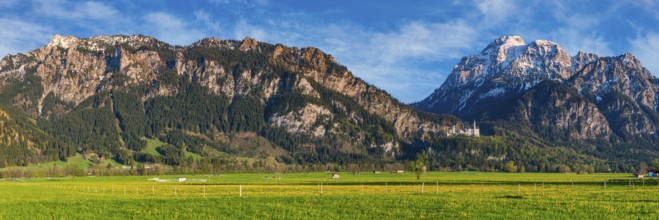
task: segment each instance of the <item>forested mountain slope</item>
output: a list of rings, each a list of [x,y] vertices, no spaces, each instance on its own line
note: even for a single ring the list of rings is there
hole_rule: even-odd
[[[624,153],[612,157],[610,151],[602,151],[592,141],[579,148],[548,138],[548,134],[538,132],[532,119],[507,123],[479,119],[482,138],[446,134],[453,130],[465,128],[468,124],[455,117],[418,111],[401,103],[385,92],[361,80],[317,48],[298,48],[266,43],[247,38],[241,41],[208,38],[187,46],[173,46],[150,37],[138,35],[99,36],[83,39],[56,35],[46,46],[24,54],[7,56],[0,63],[0,106],[12,113],[3,121],[11,127],[0,145],[6,152],[2,166],[23,165],[45,161],[62,160],[77,153],[116,161],[124,164],[155,163],[198,169],[210,166],[217,170],[267,170],[274,167],[325,169],[333,164],[344,168],[350,164],[370,169],[383,169],[388,165],[399,165],[422,156],[430,169],[475,170],[506,170],[506,164],[513,162],[521,170],[554,172],[567,169],[628,170],[639,160],[628,160]],[[543,113],[552,100],[527,105],[516,100],[517,109]],[[542,95],[573,90],[529,86],[523,91],[535,91],[540,97],[554,97]],[[589,133],[578,127],[579,135],[603,137],[617,132],[605,127]],[[566,75],[563,66],[551,64],[557,72],[549,75],[579,82],[576,77]],[[585,98],[576,95],[574,108],[593,108],[579,102]],[[518,100],[530,100],[534,94],[528,93]],[[584,88],[598,89],[583,83]],[[160,140],[165,145],[152,145]]]

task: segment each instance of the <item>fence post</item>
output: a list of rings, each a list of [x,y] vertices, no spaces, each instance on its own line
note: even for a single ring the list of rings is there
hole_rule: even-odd
[[[203,196],[205,199],[206,195],[206,185],[204,185],[203,188]]]
[[[152,195],[155,195],[155,186],[152,186]]]
[[[240,186],[240,191],[239,189],[240,193],[240,197],[242,197],[242,183]]]
[[[388,194],[388,184],[389,183],[385,182],[385,194]]]
[[[422,186],[421,191],[422,195],[424,192],[425,182],[422,182]]]
[[[436,193],[438,193],[438,180],[436,183]]]
[[[177,195],[177,188],[178,187],[174,186],[174,193],[176,197]]]

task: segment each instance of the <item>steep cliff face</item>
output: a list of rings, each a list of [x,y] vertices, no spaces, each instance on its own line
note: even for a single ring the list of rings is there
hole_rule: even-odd
[[[519,99],[517,110],[519,115],[518,118],[522,120],[527,121],[534,126],[534,130],[538,132],[543,136],[553,140],[570,139],[579,139],[606,138],[612,133],[606,118],[598,109],[597,106],[580,96],[577,90],[554,81],[544,81],[539,84],[528,91]]]
[[[299,140],[341,139],[366,148],[384,148],[388,152],[398,150],[392,147],[426,134],[443,133],[460,121],[452,117],[425,114],[403,105],[385,92],[355,77],[344,67],[336,63],[333,57],[315,48],[295,48],[264,43],[248,38],[241,41],[207,38],[185,47],[172,46],[147,36],[102,36],[83,39],[56,35],[46,46],[27,53],[5,57],[0,64],[0,102],[17,108],[43,123],[43,129],[53,128],[91,115],[117,115],[116,125],[105,126],[109,131],[114,126],[121,137],[116,146],[129,145],[143,135],[165,135],[173,129],[205,133],[210,136],[244,130],[271,135],[274,142],[283,138],[267,129],[282,129],[290,135],[305,137]],[[220,115],[208,119],[212,124],[188,125],[186,121],[161,123],[152,116],[157,108],[164,108],[162,114],[177,114],[181,111],[196,111],[200,109]],[[185,96],[195,91],[204,91],[200,93],[227,105],[217,103],[219,109],[203,100],[177,104],[196,97]],[[122,117],[135,117],[147,125],[129,125]],[[125,96],[138,111],[123,110]],[[195,114],[189,115],[183,114],[181,118],[202,119]],[[198,106],[192,109],[178,105]],[[99,131],[89,137],[106,132]],[[255,113],[248,117],[244,112]],[[241,112],[231,111],[237,107]]]
[[[638,139],[656,138],[657,106],[657,79],[643,67],[640,62],[630,54],[613,57],[601,57],[595,54],[580,52],[571,58],[558,44],[549,41],[537,40],[527,45],[517,36],[498,38],[479,54],[465,57],[455,67],[444,83],[432,94],[423,100],[413,105],[420,109],[437,113],[454,114],[464,119],[478,118],[484,120],[498,119],[527,121],[536,132],[550,139],[560,138],[569,140],[606,139],[616,136],[629,140]]]
[[[632,138],[636,136],[656,136],[657,113],[657,93],[659,89],[656,78],[650,72],[643,68],[640,62],[631,54],[625,54],[617,57],[610,57],[598,59],[585,65],[569,82],[583,94],[591,99],[607,117],[610,121],[611,125],[619,136],[627,138]]]

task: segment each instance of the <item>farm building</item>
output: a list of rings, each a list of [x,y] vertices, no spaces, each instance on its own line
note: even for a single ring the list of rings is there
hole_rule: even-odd
[[[650,169],[646,169],[647,175],[649,177],[657,177],[657,171],[655,169],[649,168]]]
[[[339,179],[340,177],[338,173],[333,173],[332,175],[332,179]]]

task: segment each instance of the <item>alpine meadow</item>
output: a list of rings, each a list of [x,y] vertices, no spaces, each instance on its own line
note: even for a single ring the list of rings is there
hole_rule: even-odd
[[[389,1],[338,2],[334,5],[319,2],[210,0],[187,2],[166,1],[146,2],[67,0],[49,1],[33,0],[0,2],[0,53],[8,53],[0,62],[0,196],[0,219],[369,219],[657,219],[659,198],[659,86],[657,56],[659,49],[659,4],[649,1],[502,1],[498,0],[446,1],[422,1],[412,4]]]

